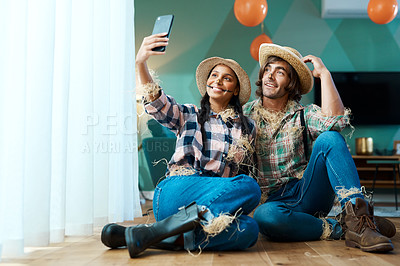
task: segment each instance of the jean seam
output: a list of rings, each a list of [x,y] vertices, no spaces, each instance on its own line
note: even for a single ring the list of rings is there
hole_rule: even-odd
[[[157,185],[156,190],[158,190],[157,198],[156,198],[157,214],[155,218],[157,222],[159,219],[159,202],[161,194],[162,189],[158,186]],[[155,210],[153,210],[154,215],[155,214]]]
[[[332,166],[329,159],[327,157],[326,160],[327,164],[332,172],[336,178],[336,179],[341,186],[342,186],[343,182]],[[335,189],[334,190],[335,192]]]

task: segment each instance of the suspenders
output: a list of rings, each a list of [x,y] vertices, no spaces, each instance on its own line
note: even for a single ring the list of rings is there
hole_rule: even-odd
[[[304,113],[304,109],[301,109],[300,114],[301,124],[303,128],[303,133],[302,131],[303,137],[304,151],[306,159],[308,158],[308,151],[307,134],[307,130],[305,122]]]

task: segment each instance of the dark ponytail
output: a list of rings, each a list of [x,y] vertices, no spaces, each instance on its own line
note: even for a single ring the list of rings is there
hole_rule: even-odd
[[[201,126],[201,130],[203,143],[203,147],[206,140],[207,139],[206,136],[204,128],[204,123],[209,120],[209,116],[210,114],[211,108],[209,100],[209,96],[206,91],[200,102],[201,106],[200,112],[198,118],[198,120]]]

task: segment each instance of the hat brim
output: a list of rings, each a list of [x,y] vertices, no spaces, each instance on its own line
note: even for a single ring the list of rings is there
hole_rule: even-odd
[[[237,62],[231,59],[226,59],[219,57],[212,57],[202,61],[197,68],[196,73],[196,82],[199,90],[202,96],[204,96],[207,90],[207,80],[212,69],[217,65],[222,64],[227,66],[231,68],[235,73],[238,78],[238,81],[240,85],[239,100],[241,105],[244,105],[249,100],[251,92],[251,84],[249,78],[247,74],[240,66]]]
[[[301,94],[305,94],[309,93],[312,89],[314,85],[314,79],[310,69],[308,67],[301,59],[300,53],[299,52],[300,58],[295,53],[284,47],[275,44],[265,43],[260,46],[259,53],[259,60],[260,66],[263,66],[267,60],[269,56],[276,56],[281,58],[288,62],[296,71],[299,77],[301,86]]]

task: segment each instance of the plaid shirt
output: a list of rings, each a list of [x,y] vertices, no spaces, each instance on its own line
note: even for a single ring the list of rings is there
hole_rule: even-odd
[[[193,169],[199,174],[224,177],[232,177],[239,174],[239,166],[235,160],[241,156],[235,156],[235,159],[227,161],[226,159],[230,146],[242,136],[240,120],[237,116],[229,122],[225,123],[220,115],[211,111],[209,120],[204,123],[204,129],[206,136],[206,143],[203,145],[201,126],[198,121],[199,110],[195,105],[187,104],[183,105],[176,103],[175,99],[161,91],[161,96],[156,100],[145,105],[146,112],[154,117],[159,123],[168,128],[177,135],[176,149],[168,165],[169,172],[182,167]],[[251,119],[247,119],[250,132],[248,139],[253,146],[256,136],[256,128],[254,123]],[[238,150],[237,155],[243,154],[246,155],[246,151]]]
[[[341,131],[349,124],[349,115],[333,116],[326,116],[321,112],[321,108],[313,104],[304,106],[296,102],[286,112],[278,129],[274,131],[269,124],[261,120],[258,130],[257,143],[256,150],[258,162],[258,182],[262,191],[268,195],[274,192],[289,181],[295,178],[301,178],[308,163],[308,159],[305,155],[300,114],[300,109],[304,110],[305,123],[307,130],[307,138],[309,151],[311,151],[313,143],[320,134],[328,130]],[[244,114],[256,120],[254,109],[255,105],[261,105],[261,100],[258,99],[243,106]]]

